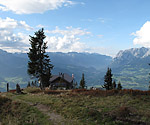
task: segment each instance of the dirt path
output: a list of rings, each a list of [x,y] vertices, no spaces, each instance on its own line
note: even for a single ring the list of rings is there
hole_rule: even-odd
[[[64,117],[63,117],[60,115],[52,111],[49,106],[43,105],[45,104],[36,103],[36,104],[22,100],[18,99],[18,101],[25,103],[37,108],[39,111],[48,116],[49,116],[49,120],[52,121],[53,124],[56,125],[65,125],[65,121]],[[2,94],[0,94],[1,96],[6,97],[6,94],[4,93]],[[0,124],[1,125],[1,121]]]
[[[49,116],[49,120],[52,121],[53,124],[56,125],[65,125],[65,119],[60,115],[52,111],[49,106],[47,106],[43,104],[38,103],[34,104],[35,103],[28,102],[21,100],[21,102],[23,102],[37,108],[39,111],[48,116]]]
[[[49,116],[49,120],[53,122],[54,124],[55,125],[65,125],[64,120],[64,118],[60,115],[51,111],[49,107],[45,105],[41,104],[31,104],[30,102],[30,105],[35,107],[44,114],[47,114],[45,115]]]

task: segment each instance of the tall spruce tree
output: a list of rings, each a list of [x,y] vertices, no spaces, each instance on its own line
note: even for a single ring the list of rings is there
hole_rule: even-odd
[[[84,73],[82,73],[82,78],[80,82],[80,88],[84,89],[85,88],[85,84]]]
[[[116,89],[116,84],[115,79],[112,84],[113,89]]]
[[[111,68],[108,67],[106,74],[104,77],[104,83],[103,88],[105,88],[107,90],[112,90],[113,89],[112,78],[113,74],[111,72]]]
[[[52,66],[54,65],[50,64],[50,60],[48,55],[47,55],[45,50],[47,49],[47,42],[44,42],[44,40],[46,37],[44,34],[44,30],[43,28],[41,29],[36,32],[35,32],[34,36],[30,36],[30,39],[29,39],[31,46],[31,48],[29,48],[29,53],[27,53],[29,58],[28,65],[28,74],[32,77],[38,78],[38,79],[40,82],[40,87],[43,88],[48,86],[49,84],[49,80],[51,76],[51,69],[54,67]]]
[[[122,86],[120,81],[119,81],[117,89],[120,90],[122,90]]]

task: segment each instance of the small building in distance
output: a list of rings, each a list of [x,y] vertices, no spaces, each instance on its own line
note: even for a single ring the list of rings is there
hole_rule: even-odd
[[[65,73],[59,73],[59,75],[52,75],[52,77],[50,79],[50,88],[53,89],[73,89],[73,84],[74,78],[72,74],[72,77]]]

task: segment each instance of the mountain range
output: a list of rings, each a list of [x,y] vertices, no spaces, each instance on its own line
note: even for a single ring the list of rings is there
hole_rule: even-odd
[[[88,86],[90,85],[94,86],[95,84],[99,82],[99,74],[102,74],[101,70],[100,72],[99,70],[103,69],[109,65],[111,63],[112,59],[111,57],[94,53],[93,54],[85,53],[79,53],[73,52],[67,53],[55,52],[57,53],[49,52],[48,53],[48,54],[51,60],[51,62],[54,66],[53,71],[52,69],[52,74],[57,74],[60,72],[64,73],[68,73],[71,77],[72,74],[74,74],[75,79],[79,84],[80,78],[81,80],[82,73],[84,73],[86,78],[86,82]],[[15,88],[15,86],[18,82],[21,86],[22,87],[26,87],[27,84],[30,79],[27,73],[27,69],[28,57],[26,53],[7,53],[6,51],[0,50],[0,69],[1,67],[0,74],[0,91],[4,91],[6,88],[6,83],[8,83],[10,84],[10,88]]]
[[[134,48],[122,51],[120,51],[112,61],[111,66],[114,73],[114,79],[118,80],[116,81],[121,81],[124,86],[124,87],[128,88],[141,89],[147,89],[149,84],[149,80],[150,65],[149,67],[150,59],[150,48],[147,48],[143,47],[141,48]]]
[[[71,52],[67,53],[55,52],[48,52],[48,54],[51,60],[51,63],[54,65],[54,69],[52,70],[52,74],[57,74],[60,72],[64,73],[68,73],[70,75],[74,74],[75,78],[75,80],[79,83],[80,80],[83,72],[85,75],[86,85],[90,87],[91,86],[95,86],[100,87],[104,82],[104,76],[107,70],[107,66],[112,68],[113,78],[116,82],[121,82],[124,88],[142,89],[146,89],[148,88],[149,80],[149,66],[150,60],[149,56],[150,52],[150,49],[142,47],[143,48],[134,48],[122,51],[121,51],[117,54],[115,58],[113,58],[109,56],[93,53],[83,53]],[[30,79],[27,73],[27,69],[28,57],[26,53],[7,53],[6,51],[0,50],[0,91],[5,91],[6,85],[6,83],[10,83],[10,88],[15,88],[15,86],[18,82],[21,86],[21,87],[25,87]]]

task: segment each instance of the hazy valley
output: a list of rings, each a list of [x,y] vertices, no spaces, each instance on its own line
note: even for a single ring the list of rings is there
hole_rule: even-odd
[[[111,67],[114,77],[113,77],[116,82],[121,82],[124,88],[142,89],[148,89],[149,79],[149,59],[150,49],[142,47],[143,48],[137,48],[121,51],[117,54],[115,58],[109,57],[111,56],[102,55],[94,53],[93,54],[87,53],[75,53],[77,52],[63,53],[59,52],[53,53],[51,52],[47,54],[50,56],[51,62],[54,66],[54,68],[52,71],[53,74],[58,74],[59,72],[66,73],[70,74],[70,75],[74,74],[75,78],[75,80],[79,83],[82,73],[86,74],[85,75],[86,85],[90,87],[90,86],[94,86],[101,87],[102,84],[103,86],[104,80],[104,76],[107,70],[107,67]],[[8,53],[0,49],[0,91],[4,91],[6,88],[6,82],[10,83],[10,88],[15,88],[15,86],[18,82],[21,86],[22,87],[26,87],[28,80],[29,82],[29,77],[27,73],[27,65],[28,59],[27,54],[23,53]]]

